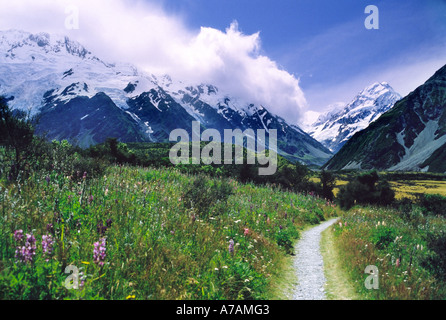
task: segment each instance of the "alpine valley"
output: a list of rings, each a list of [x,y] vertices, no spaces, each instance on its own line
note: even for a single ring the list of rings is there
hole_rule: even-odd
[[[45,33],[35,34],[14,30],[0,32],[0,95],[6,97],[10,106],[14,109],[27,110],[39,116],[37,132],[46,134],[47,138],[60,140],[65,139],[82,147],[104,142],[109,137],[115,137],[124,142],[168,142],[170,131],[179,128],[184,129],[191,133],[192,121],[199,121],[203,127],[216,129],[223,134],[223,129],[267,129],[277,129],[278,143],[278,153],[292,161],[298,161],[310,165],[323,165],[332,156],[332,152],[297,126],[270,112],[266,106],[243,102],[211,84],[196,84],[175,80],[167,75],[157,76],[142,72],[130,64],[116,64],[103,61],[80,44],[66,37],[50,35]]]

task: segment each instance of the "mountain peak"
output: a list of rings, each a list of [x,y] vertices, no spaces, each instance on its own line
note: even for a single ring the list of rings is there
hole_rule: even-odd
[[[37,51],[37,52],[42,51],[46,54],[50,52],[56,54],[65,51],[71,55],[86,59],[91,53],[83,46],[78,42],[71,40],[69,37],[61,35],[51,35],[45,32],[37,33],[31,33],[20,30],[12,29],[13,30],[0,31],[0,45],[1,51],[5,52],[7,57],[13,59],[21,55],[22,50],[26,54],[30,50],[26,50],[26,48],[31,48]]]
[[[336,153],[355,133],[364,129],[370,124],[391,108],[402,97],[386,82],[377,82],[362,90],[350,103],[340,108],[339,104],[331,111],[319,117],[318,121],[314,123],[310,131],[310,135],[332,151]]]
[[[404,98],[397,102],[391,111],[387,112],[370,126],[350,139],[347,144],[324,166],[330,170],[353,169],[360,169],[367,170],[371,169],[395,171],[413,171],[446,172],[445,158],[446,152],[446,119],[445,115],[446,99],[444,92],[446,84],[446,65],[440,69],[428,80]]]

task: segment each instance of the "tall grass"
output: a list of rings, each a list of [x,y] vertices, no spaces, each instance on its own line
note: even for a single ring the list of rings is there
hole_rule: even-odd
[[[113,165],[102,177],[92,177],[80,172],[67,177],[54,171],[34,173],[25,179],[12,183],[0,180],[0,298],[5,299],[261,299],[267,297],[271,282],[280,271],[279,262],[290,249],[291,240],[298,238],[300,229],[309,224],[314,224],[336,213],[334,207],[320,198],[285,192],[274,186],[261,187],[242,183],[230,179],[224,180],[190,176],[173,169],[147,169]],[[24,246],[23,240],[17,240],[13,233],[23,229],[23,235],[33,235],[36,240],[36,249],[31,262],[22,262],[16,249]],[[74,266],[80,270],[78,289],[67,289],[65,282],[69,274],[64,272],[67,266]],[[50,235],[53,239],[52,252],[43,252],[42,236]],[[196,188],[207,194],[210,205],[197,207],[198,193]],[[205,184],[196,183],[197,179],[207,179]],[[229,248],[231,239],[234,243],[233,251]],[[100,249],[102,241],[106,244]]]
[[[355,207],[341,217],[339,224],[335,225],[333,229],[337,245],[343,258],[344,268],[348,273],[362,299],[426,300],[446,298],[446,221],[443,217],[423,214],[421,208],[414,208],[412,212],[406,213],[390,209],[367,207]],[[365,274],[365,268],[370,265],[376,266],[379,272],[378,276],[379,284],[379,289],[367,289],[365,283],[369,274]]]

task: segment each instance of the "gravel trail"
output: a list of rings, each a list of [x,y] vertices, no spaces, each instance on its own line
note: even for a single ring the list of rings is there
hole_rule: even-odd
[[[326,300],[324,287],[326,280],[324,275],[323,260],[320,250],[320,245],[321,233],[337,221],[337,219],[331,219],[333,220],[326,221],[315,227],[303,233],[301,238],[298,243],[296,249],[296,256],[294,262],[298,280],[298,285],[294,291],[293,298],[295,300]]]

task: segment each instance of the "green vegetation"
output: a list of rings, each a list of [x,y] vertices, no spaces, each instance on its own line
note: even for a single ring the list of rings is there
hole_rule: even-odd
[[[308,183],[300,165],[284,163],[278,174],[294,172],[299,181],[292,181],[287,185],[254,179],[240,168],[185,166],[174,167],[161,156],[166,149],[162,144],[144,147],[140,144],[127,145],[110,138],[103,144],[84,150],[74,147],[66,141],[49,143],[33,135],[33,128],[31,119],[22,118],[20,124],[32,138],[24,142],[17,157],[17,150],[3,140],[0,149],[2,165],[0,174],[0,299],[254,299],[271,298],[276,294],[275,279],[280,279],[283,264],[302,228],[317,223],[335,214],[335,208],[314,193],[296,193],[297,188],[317,185]],[[73,270],[79,270],[78,290],[66,288],[76,284],[73,280]],[[3,118],[13,130],[15,117]],[[22,135],[12,136],[10,141],[18,142]]]
[[[87,149],[81,149],[65,141],[48,142],[34,134],[33,120],[22,113],[12,113],[0,99],[0,299],[266,299],[287,297],[293,280],[289,263],[294,244],[303,229],[340,213],[336,201],[346,210],[329,236],[330,242],[324,249],[332,259],[328,272],[339,280],[347,275],[357,291],[354,295],[347,284],[338,295],[334,291],[335,280],[331,284],[331,297],[375,299],[445,299],[446,250],[445,219],[446,197],[439,195],[421,195],[411,198],[395,198],[392,182],[409,177],[414,181],[430,178],[424,174],[378,173],[374,171],[360,174],[353,173],[313,172],[306,167],[279,157],[276,175],[263,177],[257,175],[259,165],[171,165],[169,158],[170,144],[122,143],[113,138]],[[380,290],[366,290],[364,268],[369,265],[376,265],[380,273]],[[79,271],[79,289],[69,289],[71,282],[65,283],[71,273],[65,273],[67,266]],[[443,183],[444,175],[432,175],[438,183]],[[335,198],[334,189],[342,181],[342,185]]]
[[[429,213],[423,214],[423,208],[415,206],[407,213],[388,208],[366,207],[355,207],[341,217],[338,225],[333,228],[336,245],[343,259],[344,270],[348,273],[351,281],[362,299],[378,299],[382,300],[393,299],[416,299],[425,300],[446,298],[446,280],[445,276],[446,268],[446,219]],[[365,270],[368,265],[375,265],[379,271],[379,288],[368,290],[365,285],[366,277]]]
[[[362,205],[366,205],[368,204],[386,206],[392,204],[395,198],[395,193],[391,188],[389,184],[386,180],[381,180],[377,172],[373,170],[372,172],[360,174],[346,185],[341,187],[338,196],[338,200],[340,204],[341,208],[348,210],[356,204]]]

